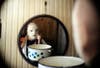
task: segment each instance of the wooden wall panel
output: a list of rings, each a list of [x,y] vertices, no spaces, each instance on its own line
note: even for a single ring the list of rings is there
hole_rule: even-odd
[[[45,14],[45,13],[56,17],[62,21],[65,26],[68,30],[70,39],[70,44],[69,44],[70,46],[68,52],[66,52],[66,55],[74,55],[72,56],[76,55],[75,50],[73,44],[72,34],[71,19],[71,13],[73,4],[73,0],[5,0],[5,1],[2,6],[1,8],[0,15],[2,26],[2,36],[0,40],[0,53],[3,58],[7,64],[11,66],[11,68],[35,68],[35,66],[33,66],[27,63],[22,57],[18,49],[17,42],[17,37],[20,30],[23,24],[30,18],[37,15],[44,14]],[[44,2],[47,1],[47,12],[45,12],[45,9]]]
[[[18,10],[18,18],[17,27],[18,25],[17,30],[18,28],[17,32],[20,32],[18,31],[20,30],[22,25],[23,25],[24,19],[24,9],[23,11],[24,7],[24,3],[23,0],[18,0],[18,4],[19,2],[18,6],[19,4],[18,8],[17,12]],[[16,64],[17,68],[23,68],[23,60],[17,48],[17,66]],[[19,33],[17,33],[17,34],[18,34]]]
[[[7,19],[6,24],[6,40],[5,38],[6,42],[4,43],[6,43],[5,47],[6,45],[5,50],[5,60],[8,65],[12,65],[10,64],[11,62],[11,44],[12,32],[11,34],[12,30],[12,26],[11,28],[12,22],[12,16],[13,16],[12,12],[13,8],[12,7],[13,5],[11,0],[9,0],[7,3],[7,13],[6,17],[7,15],[6,21]],[[9,3],[9,4],[8,5],[8,3]],[[2,19],[1,18],[1,20],[2,20]]]

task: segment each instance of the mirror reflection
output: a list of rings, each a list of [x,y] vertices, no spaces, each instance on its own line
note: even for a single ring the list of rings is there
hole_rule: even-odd
[[[30,61],[38,61],[40,58],[44,58],[49,56],[60,55],[64,55],[67,50],[68,46],[68,42],[69,42],[68,38],[68,34],[67,30],[64,26],[61,21],[56,18],[52,16],[46,15],[41,15],[34,17],[28,20],[22,27],[19,33],[18,42],[19,48],[21,53],[24,57],[24,58],[29,60]]]

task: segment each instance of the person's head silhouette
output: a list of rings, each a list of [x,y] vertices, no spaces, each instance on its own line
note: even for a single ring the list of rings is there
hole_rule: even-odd
[[[99,37],[100,33],[100,25],[99,18],[99,14],[97,10],[98,9],[95,3],[96,0],[94,0],[94,3],[93,0],[76,0],[73,10],[72,15],[72,21],[73,35],[75,43],[75,45],[77,52],[81,58],[82,57],[85,61],[85,63],[91,65],[89,66],[95,65],[93,66],[97,65],[98,60],[100,63],[100,59],[98,57],[100,54],[100,49],[99,51],[100,47],[100,35]]]

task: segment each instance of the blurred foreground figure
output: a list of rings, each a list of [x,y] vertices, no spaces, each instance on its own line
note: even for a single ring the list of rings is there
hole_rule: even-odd
[[[98,66],[100,67],[99,63],[100,65],[100,22],[99,18],[100,19],[99,15],[99,11],[97,10],[100,8],[97,8],[95,0],[76,0],[76,2],[75,2],[72,14],[72,21],[73,33],[75,45],[77,52],[81,58],[83,58],[85,62],[87,65],[88,66],[92,68],[93,67]]]

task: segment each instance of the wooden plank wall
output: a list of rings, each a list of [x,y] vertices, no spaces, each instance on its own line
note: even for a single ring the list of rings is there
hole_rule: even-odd
[[[30,18],[37,15],[41,14],[45,14],[45,6],[44,5],[45,0],[5,0],[5,1],[2,6],[1,11],[1,15],[0,13],[1,17],[0,15],[2,26],[2,36],[0,40],[0,54],[3,58],[6,63],[12,67],[10,68],[34,68],[36,67],[29,64],[24,60],[19,52],[17,44],[17,37],[20,29],[25,22]],[[70,46],[68,52],[66,52],[66,55],[71,55],[75,56],[76,53],[75,52],[73,45],[72,35],[71,18],[71,13],[73,4],[73,0],[47,0],[47,12],[46,14],[48,14],[56,17],[61,20],[68,30],[70,39],[70,44],[69,44]]]

